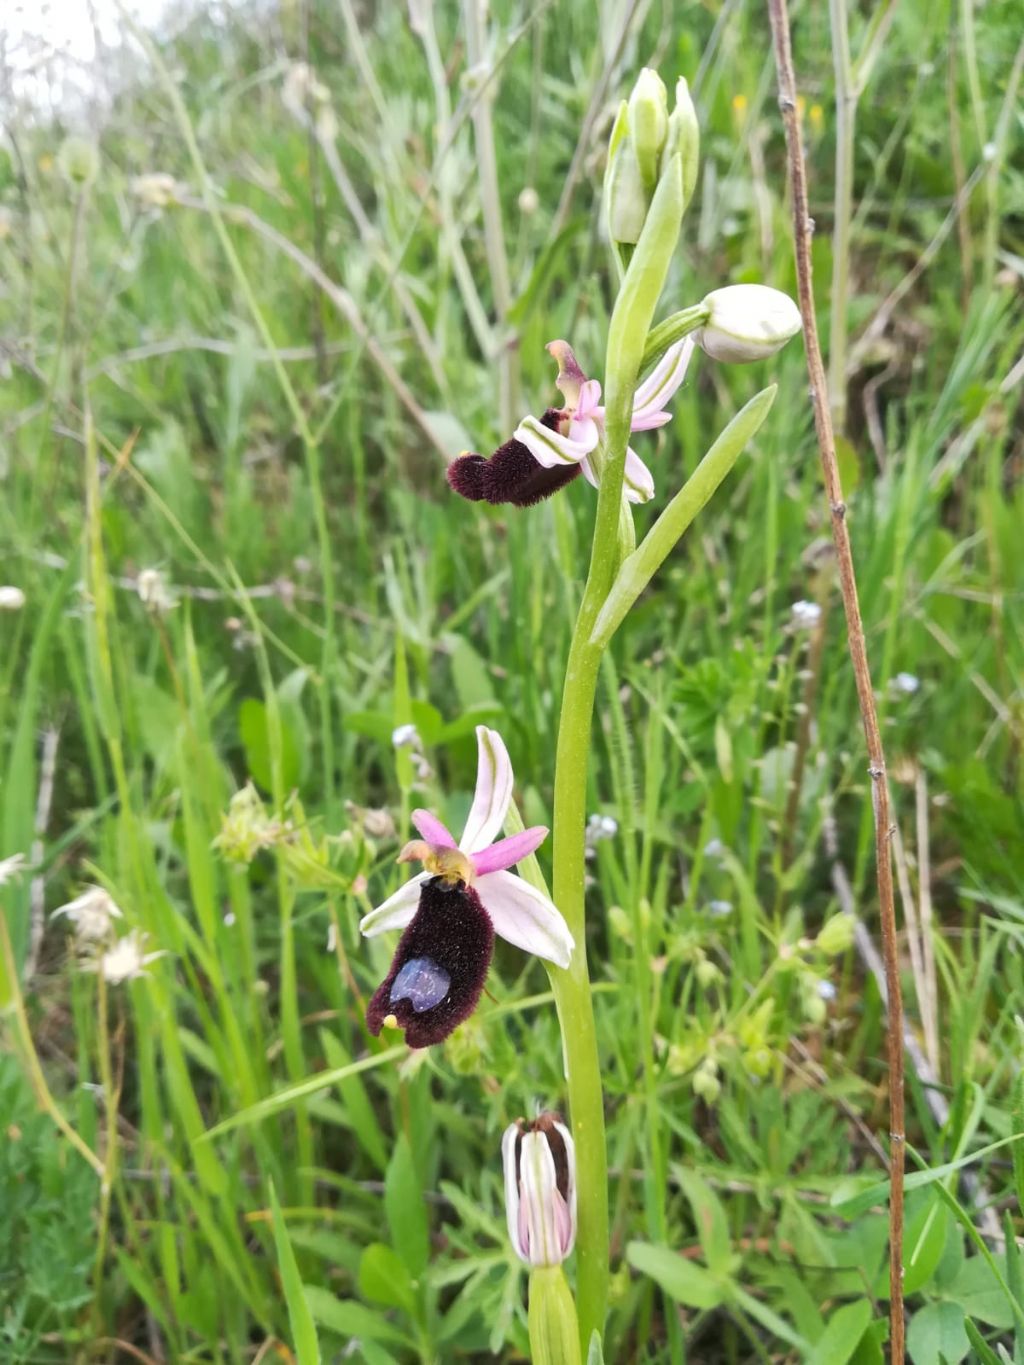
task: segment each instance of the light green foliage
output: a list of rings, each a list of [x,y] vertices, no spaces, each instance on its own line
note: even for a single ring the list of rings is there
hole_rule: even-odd
[[[507,1243],[498,1143],[511,1118],[566,1104],[563,1058],[548,979],[538,964],[500,943],[479,1013],[427,1057],[366,1035],[363,1016],[393,943],[359,938],[358,920],[405,879],[394,861],[420,805],[461,830],[472,794],[475,724],[496,724],[510,746],[524,823],[551,824],[558,701],[597,500],[583,480],[529,512],[462,503],[444,485],[444,457],[506,441],[501,402],[525,416],[557,401],[546,341],[563,336],[599,378],[616,278],[598,222],[603,139],[644,63],[656,61],[673,109],[684,76],[699,120],[701,171],[646,348],[624,305],[612,337],[623,372],[645,372],[712,288],[762,280],[795,295],[782,139],[762,5],[662,6],[494,1],[481,48],[493,75],[464,82],[464,5],[313,3],[255,21],[242,5],[196,15],[151,59],[135,48],[84,162],[58,126],[11,104],[0,162],[0,558],[25,607],[0,611],[0,860],[23,852],[29,868],[0,887],[9,950],[0,960],[0,1359],[23,1363],[73,1360],[113,1338],[168,1362],[352,1358],[382,1365],[527,1356],[526,1276]],[[666,429],[643,438],[656,485],[597,628],[612,647],[598,676],[596,736],[579,802],[618,823],[586,858],[587,932],[608,1137],[613,1264],[607,1333],[592,1362],[882,1361],[886,1286],[884,1009],[835,886],[845,870],[856,916],[875,935],[870,789],[822,498],[799,340],[768,362],[733,368],[697,354]],[[1022,178],[1012,68],[1021,25],[1012,5],[955,6],[956,15],[904,0],[866,62],[887,5],[849,6],[853,61],[869,80],[858,110],[849,265],[848,417],[840,449],[860,592],[889,762],[905,890],[931,917],[932,977],[903,942],[908,1018],[923,1049],[932,1012],[938,1083],[909,1080],[906,1279],[912,1364],[1024,1362],[1024,1291],[1017,1247],[1024,1199],[1022,721],[1024,645],[1020,407]],[[803,6],[794,35],[813,202],[819,322],[829,332],[836,93],[827,6]],[[96,882],[162,956],[101,1000],[64,922],[40,917]],[[480,174],[471,105],[483,89],[490,104],[510,302],[491,289],[493,184]],[[319,141],[282,100],[282,54],[316,71]],[[638,178],[697,142],[682,105],[665,133],[653,106]],[[697,159],[685,155],[645,221],[669,235]],[[39,1080],[111,1179],[110,1192],[46,1114]],[[151,611],[133,586],[144,568],[160,568],[176,605]],[[662,283],[635,272],[626,302],[648,311]],[[156,171],[177,182],[161,204],[132,182]],[[551,885],[550,841],[525,870]],[[822,607],[814,630],[791,614],[798,600]],[[26,1063],[18,1000],[43,1070]],[[623,437],[622,385],[605,395]],[[396,750],[391,734],[409,724],[417,744]]]

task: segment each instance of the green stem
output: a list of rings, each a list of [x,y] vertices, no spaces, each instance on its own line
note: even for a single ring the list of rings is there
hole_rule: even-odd
[[[585,1355],[593,1331],[603,1334],[609,1271],[607,1163],[601,1073],[586,954],[584,905],[586,794],[592,718],[603,645],[591,642],[595,624],[611,588],[619,561],[623,476],[632,412],[632,402],[649,329],[679,234],[683,212],[682,165],[676,156],[663,172],[638,245],[617,297],[609,328],[606,362],[606,439],[589,571],[569,653],[558,733],[554,795],[553,894],[577,943],[568,969],[551,973],[564,1046],[571,1119],[576,1149],[578,1202],[577,1259],[577,1305],[581,1344]]]

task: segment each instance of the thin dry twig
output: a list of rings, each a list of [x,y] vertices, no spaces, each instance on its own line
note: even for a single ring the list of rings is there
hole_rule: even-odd
[[[903,1018],[890,844],[891,822],[885,760],[858,599],[852,552],[828,402],[827,382],[819,344],[814,307],[811,250],[813,223],[809,215],[806,175],[796,99],[796,87],[786,0],[768,0],[779,85],[779,102],[785,128],[794,224],[794,247],[814,416],[847,626],[849,650],[856,683],[872,781],[880,923],[886,984],[890,1119],[890,1320],[891,1358],[895,1365],[902,1365],[905,1357],[905,1326],[902,1288],[903,1190],[905,1164]]]
[[[31,852],[31,860],[34,867],[40,867],[45,853],[44,837],[48,827],[53,797],[57,754],[60,732],[56,727],[48,727],[43,735],[40,775],[35,817],[34,836]],[[24,981],[30,981],[35,973],[45,928],[44,900],[45,894],[45,877],[38,870],[32,879],[30,891],[31,916],[30,940],[24,975]]]

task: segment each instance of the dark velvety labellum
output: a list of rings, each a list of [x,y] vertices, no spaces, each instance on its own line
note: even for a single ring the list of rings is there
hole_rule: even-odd
[[[423,882],[417,912],[400,939],[389,972],[369,1003],[366,1020],[371,1033],[378,1036],[387,1017],[393,1015],[411,1048],[423,1048],[443,1040],[477,1008],[493,953],[494,929],[476,891],[460,882],[451,887],[440,877]],[[446,975],[449,983],[443,996],[437,996]]]
[[[508,503],[521,507],[534,505],[573,481],[580,474],[580,465],[575,463],[545,469],[522,442],[512,439],[505,443],[488,459],[478,454],[463,455],[450,464],[447,471],[447,480],[454,491],[471,501],[486,501],[494,505]],[[553,430],[557,430],[560,413],[555,409],[548,409],[541,419],[542,424]]]

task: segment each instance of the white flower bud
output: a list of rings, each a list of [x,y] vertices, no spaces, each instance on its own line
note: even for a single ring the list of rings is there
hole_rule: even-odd
[[[577,1206],[574,1144],[568,1129],[552,1113],[544,1113],[531,1124],[521,1120],[506,1129],[502,1144],[508,1232],[514,1249],[521,1260],[531,1267],[560,1265],[572,1251],[576,1236]]]
[[[615,152],[608,179],[608,229],[612,241],[625,245],[634,245],[639,241],[649,206],[649,196],[645,188],[636,153],[630,140],[625,138]]]
[[[661,154],[668,132],[667,91],[661,78],[653,69],[644,67],[641,71],[628,101],[629,138],[634,150],[642,180],[646,189],[652,193],[657,182]]]
[[[17,611],[24,607],[26,600],[25,594],[19,587],[11,585],[0,586],[0,610]]]
[[[770,357],[802,329],[802,320],[796,303],[785,293],[763,285],[739,284],[713,291],[703,300],[703,306],[709,310],[706,325],[694,334],[696,341],[709,356],[725,363],[746,363]]]

